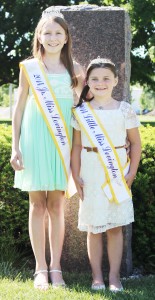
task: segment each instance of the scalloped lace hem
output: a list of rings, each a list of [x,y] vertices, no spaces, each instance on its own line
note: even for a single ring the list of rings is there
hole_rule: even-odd
[[[110,229],[117,227],[129,225],[130,223],[134,222],[134,219],[132,219],[128,221],[123,223],[109,223],[105,225],[100,226],[86,225],[80,225],[79,223],[78,228],[81,231],[92,232],[94,234],[105,232]]]

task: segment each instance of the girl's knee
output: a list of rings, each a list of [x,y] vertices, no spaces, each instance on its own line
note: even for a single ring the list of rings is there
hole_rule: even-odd
[[[88,232],[87,234],[87,238],[90,239],[98,239],[102,238],[102,233],[96,233]]]
[[[53,214],[58,216],[64,213],[64,206],[62,202],[61,204],[58,200],[58,202],[50,203],[47,204],[47,209],[50,214]]]
[[[107,230],[107,236],[113,235],[117,235],[122,234],[122,227],[120,226],[118,227],[117,227]]]
[[[53,197],[48,197],[47,200],[47,209],[49,213],[49,214],[53,214],[57,216],[59,216],[63,214],[64,214],[64,198],[62,194],[63,193],[57,193],[53,194]]]
[[[33,194],[31,192],[30,197],[29,205],[30,207],[30,213],[31,213],[41,216],[45,214],[46,208],[46,198],[45,194],[40,193],[39,195],[39,193]]]
[[[40,202],[34,202],[30,204],[30,213],[40,216],[43,216],[45,213],[46,209],[46,205]]]
[[[87,236],[88,239],[94,236],[95,235],[91,232],[89,232],[88,231]]]

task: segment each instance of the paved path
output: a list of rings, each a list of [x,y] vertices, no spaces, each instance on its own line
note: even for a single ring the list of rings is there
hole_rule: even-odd
[[[10,119],[10,107],[0,107],[0,119]]]

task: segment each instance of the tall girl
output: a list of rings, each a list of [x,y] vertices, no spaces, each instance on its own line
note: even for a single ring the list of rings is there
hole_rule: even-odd
[[[72,127],[70,126],[71,116],[71,109],[73,105],[73,87],[79,96],[83,86],[84,75],[81,67],[77,63],[73,63],[71,52],[71,39],[67,24],[63,17],[63,15],[49,9],[45,10],[36,28],[34,36],[33,49],[33,58],[23,61],[20,65],[20,73],[18,99],[13,118],[13,135],[11,164],[15,171],[15,187],[29,192],[29,232],[31,243],[35,257],[36,264],[34,284],[35,288],[46,290],[48,287],[48,271],[53,287],[64,286],[65,284],[62,276],[60,262],[64,237],[64,193],[67,191],[70,168],[70,157],[72,134]],[[49,216],[49,236],[51,256],[51,261],[48,269],[45,257],[45,234],[44,221],[46,209]]]
[[[77,106],[73,111],[74,116],[72,120],[72,125],[74,128],[71,164],[73,177],[75,181],[77,189],[81,199],[80,203],[78,227],[81,231],[87,231],[87,246],[88,254],[92,270],[92,289],[95,290],[105,289],[102,271],[102,260],[103,252],[102,233],[107,232],[107,246],[110,269],[109,276],[109,289],[114,292],[121,291],[123,288],[120,281],[120,268],[122,256],[123,242],[122,226],[126,225],[134,221],[132,198],[130,189],[136,174],[140,158],[141,150],[140,136],[138,130],[139,122],[129,103],[115,100],[112,96],[112,92],[118,81],[117,73],[114,65],[110,60],[99,58],[92,60],[88,67],[86,78],[86,83]],[[130,142],[130,162],[124,146],[127,137]],[[88,90],[93,96],[91,100],[87,99]]]

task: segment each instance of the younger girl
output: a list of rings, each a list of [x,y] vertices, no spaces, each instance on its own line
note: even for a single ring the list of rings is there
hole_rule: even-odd
[[[78,228],[82,231],[87,231],[87,249],[92,271],[93,280],[92,285],[93,290],[105,289],[102,271],[102,258],[103,254],[102,233],[107,231],[107,248],[110,267],[109,276],[109,287],[111,291],[117,292],[123,290],[120,280],[120,268],[122,256],[123,242],[122,226],[126,225],[134,221],[133,207],[130,189],[136,174],[140,158],[141,150],[141,144],[138,129],[139,123],[131,107],[127,102],[115,100],[112,96],[113,88],[117,85],[118,79],[115,66],[110,60],[99,58],[93,60],[88,66],[86,78],[86,84],[80,97],[79,103],[73,111],[74,116],[72,120],[72,126],[74,126],[72,156],[71,161],[73,177],[79,194],[81,199],[80,203]],[[127,137],[130,142],[130,166],[124,146]],[[93,95],[90,101],[86,97],[89,90]]]
[[[15,171],[15,187],[29,192],[30,205],[29,214],[29,230],[30,238],[36,262],[36,267],[34,283],[35,288],[43,289],[44,290],[48,288],[48,270],[45,258],[45,230],[44,223],[46,209],[49,217],[49,237],[51,256],[51,260],[49,268],[49,274],[53,287],[65,285],[62,276],[60,262],[64,236],[64,193],[67,189],[69,176],[72,129],[70,125],[71,117],[71,109],[73,105],[73,87],[79,96],[83,86],[84,75],[81,67],[72,61],[71,50],[71,39],[66,22],[60,13],[51,11],[49,7],[44,13],[36,28],[34,37],[33,50],[33,58],[25,61],[21,63],[18,99],[13,118],[13,138],[11,164]]]

